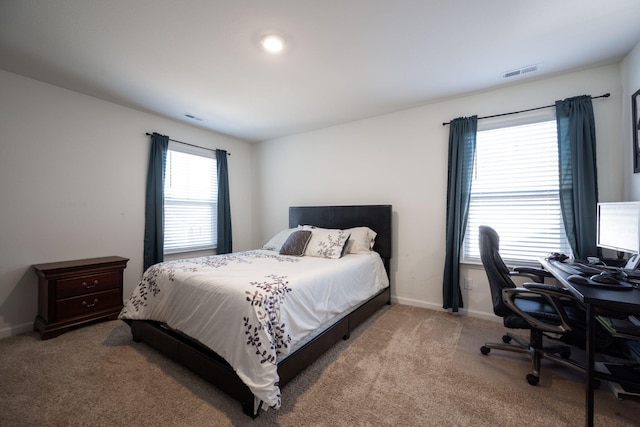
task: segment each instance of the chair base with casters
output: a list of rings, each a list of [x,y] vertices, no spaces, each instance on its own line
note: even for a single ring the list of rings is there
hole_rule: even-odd
[[[542,358],[548,359],[565,367],[580,373],[584,373],[584,368],[569,358],[571,354],[571,348],[565,345],[543,346],[541,342],[543,338],[539,331],[530,330],[530,339],[527,341],[524,337],[507,332],[502,338],[503,343],[486,343],[479,349],[483,355],[488,355],[492,349],[528,354],[532,362],[532,372],[526,375],[527,382],[531,385],[538,385],[540,378],[540,366]],[[540,343],[532,345],[530,343]]]

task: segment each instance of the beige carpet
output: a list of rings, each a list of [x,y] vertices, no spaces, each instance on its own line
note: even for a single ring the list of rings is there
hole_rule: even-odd
[[[525,379],[530,363],[520,356],[497,351],[483,357],[478,348],[485,341],[499,340],[504,328],[498,323],[395,304],[384,309],[353,333],[350,339],[338,344],[283,389],[283,407],[279,411],[269,410],[253,421],[243,414],[239,404],[191,373],[144,345],[133,343],[128,325],[119,321],[101,322],[75,330],[50,340],[42,341],[33,333],[0,340],[0,426],[231,426],[485,426],[508,425],[580,426],[584,424],[584,387],[581,377],[546,364],[538,387],[529,386]],[[605,383],[596,393],[596,426],[640,426],[640,402],[618,400],[608,390]]]

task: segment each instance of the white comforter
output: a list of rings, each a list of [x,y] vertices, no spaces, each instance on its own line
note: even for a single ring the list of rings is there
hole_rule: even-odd
[[[298,342],[339,314],[346,313],[387,286],[389,282],[379,255],[374,252],[367,254],[349,254],[339,259],[283,256],[274,251],[257,250],[215,256],[165,262],[154,265],[147,270],[120,314],[120,319],[135,319],[159,321],[197,340],[213,350],[226,360],[257,398],[273,408],[279,408],[281,403],[277,365],[278,359],[290,353]]]

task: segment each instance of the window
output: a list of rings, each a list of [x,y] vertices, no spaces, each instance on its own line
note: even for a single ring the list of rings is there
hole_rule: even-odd
[[[177,143],[170,141],[166,162],[164,193],[164,252],[168,254],[200,250],[215,249],[217,245],[217,165],[214,152]]]
[[[476,160],[472,185],[468,220],[463,251],[463,261],[473,263],[480,262],[478,229],[479,225],[488,225],[494,228],[500,236],[500,250],[502,258],[509,263],[524,263],[537,262],[538,258],[551,252],[572,253],[566,237],[559,202],[559,185],[557,132],[555,118],[547,118],[530,123],[502,125],[498,127],[479,129],[477,135]]]

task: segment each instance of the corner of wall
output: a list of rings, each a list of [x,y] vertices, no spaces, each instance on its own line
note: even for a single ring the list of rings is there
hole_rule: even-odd
[[[624,200],[635,201],[640,200],[640,173],[633,173],[633,151],[631,99],[632,94],[640,89],[640,42],[638,42],[634,48],[624,59],[621,66],[621,75],[623,100],[621,121],[622,135],[622,142],[625,148],[623,152],[624,158],[624,175],[629,179],[625,179],[623,187]]]

